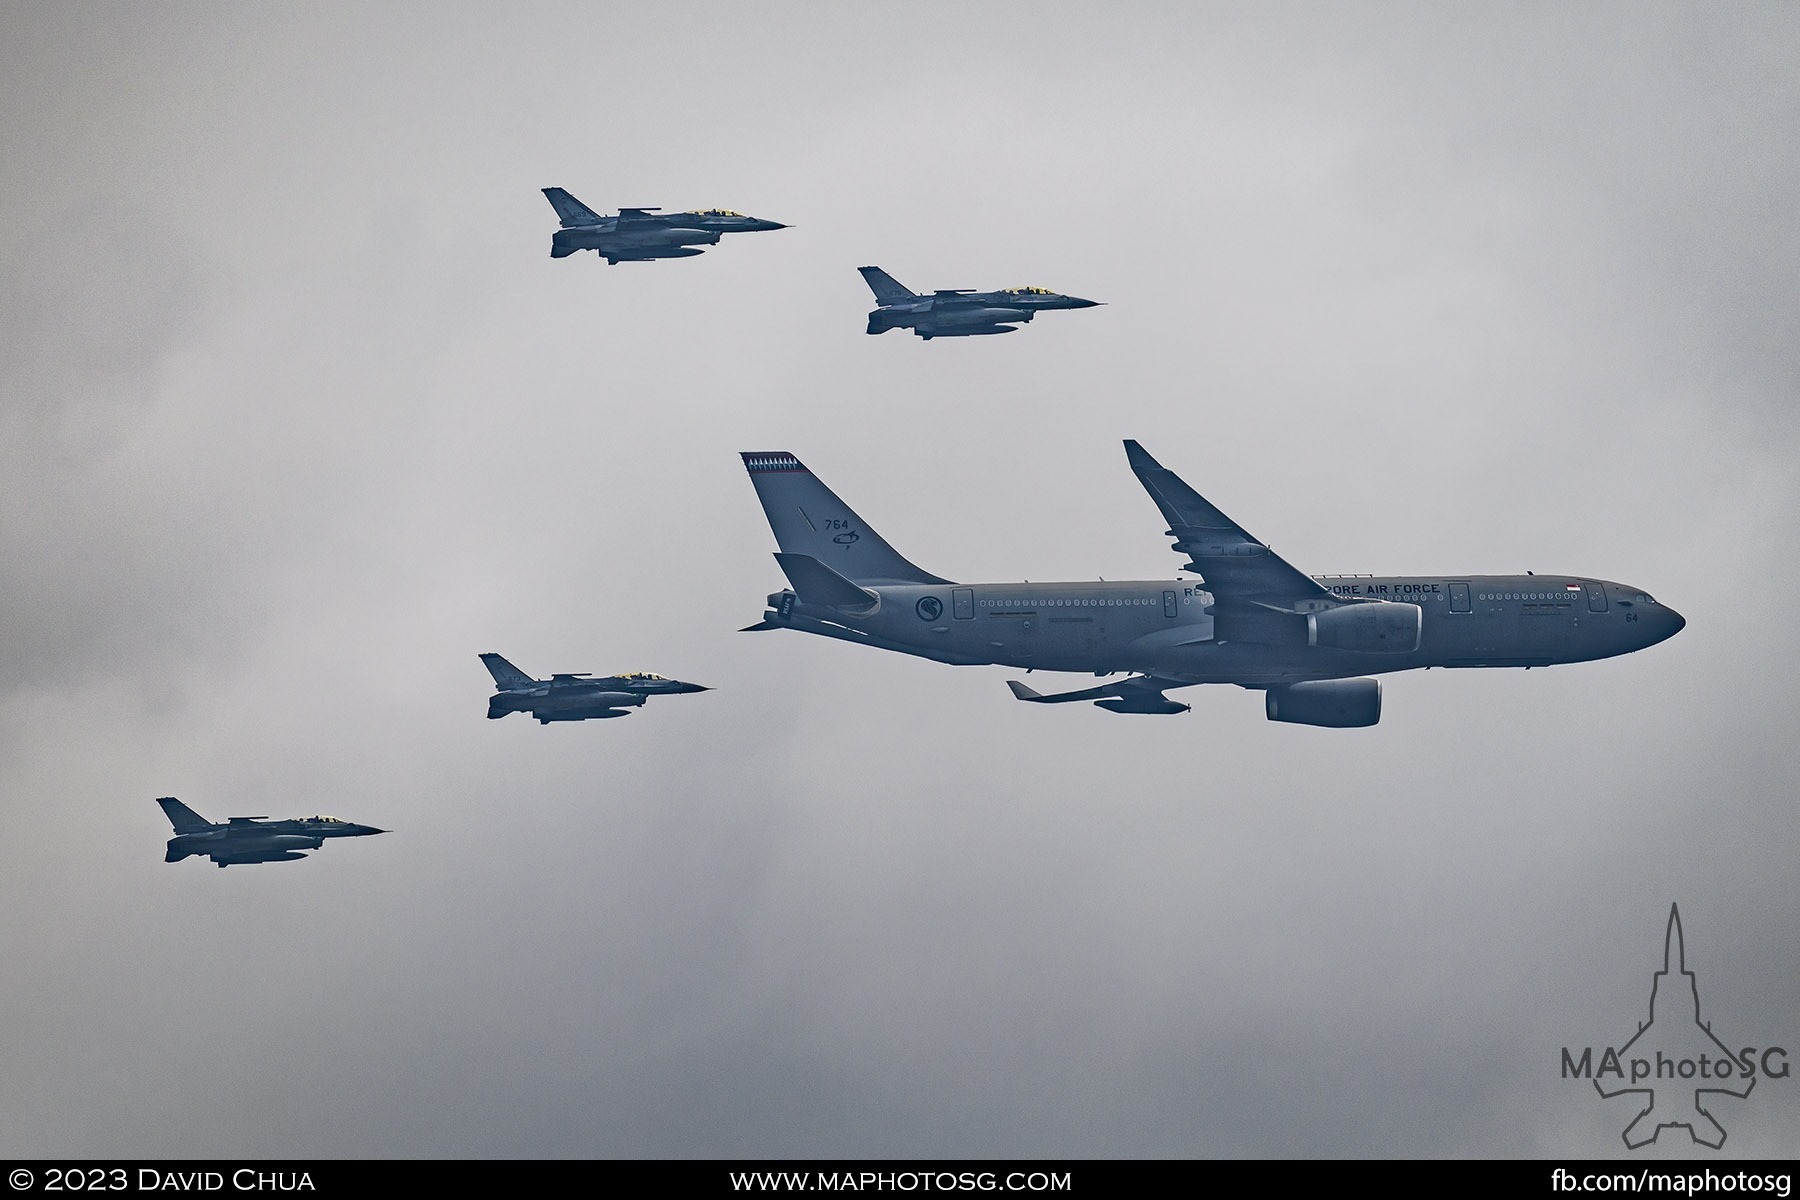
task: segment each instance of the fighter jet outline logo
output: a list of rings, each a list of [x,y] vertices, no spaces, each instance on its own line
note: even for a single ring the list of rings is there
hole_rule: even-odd
[[[1717,1150],[1722,1147],[1727,1133],[1702,1100],[1709,1091],[1744,1099],[1755,1088],[1755,1068],[1736,1055],[1713,1033],[1710,1022],[1701,1019],[1696,975],[1686,967],[1684,939],[1677,905],[1672,904],[1666,932],[1662,969],[1653,975],[1649,1019],[1639,1024],[1636,1034],[1615,1052],[1609,1050],[1592,1082],[1599,1096],[1609,1099],[1634,1092],[1644,1098],[1644,1106],[1620,1135],[1630,1150],[1655,1143],[1664,1128],[1685,1127],[1693,1141]],[[1670,1086],[1641,1087],[1638,1065],[1654,1063],[1653,1079],[1666,1080]],[[1621,1084],[1609,1092],[1602,1081],[1610,1063]],[[1620,1062],[1633,1063],[1629,1084]],[[1742,1077],[1741,1090],[1727,1081]],[[1685,1007],[1677,997],[1684,992],[1688,1002]],[[1704,1086],[1692,1086],[1696,1078],[1706,1081]],[[1686,1007],[1685,1016],[1674,1009]],[[1692,1029],[1685,1023],[1691,1015]]]

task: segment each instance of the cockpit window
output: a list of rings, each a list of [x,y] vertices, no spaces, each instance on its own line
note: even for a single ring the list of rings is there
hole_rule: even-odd
[[[337,818],[323,815],[310,818],[308,819],[315,823],[342,824],[347,823]]]
[[[1031,294],[1046,295],[1053,294],[1048,288],[1033,286],[1021,286],[1002,289],[1008,294]]]
[[[627,672],[616,676],[621,679],[660,680],[664,678],[659,675],[647,672]]]
[[[1640,593],[1635,596],[1635,600],[1640,603],[1651,605],[1655,605],[1656,601],[1649,595]]]
[[[736,211],[719,208],[712,208],[714,209],[700,210],[699,215],[713,216],[738,217],[744,215]]]

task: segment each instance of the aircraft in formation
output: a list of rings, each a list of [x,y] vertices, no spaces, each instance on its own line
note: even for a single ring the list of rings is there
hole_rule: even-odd
[[[896,328],[911,328],[917,337],[928,340],[934,337],[994,335],[1014,332],[1020,323],[1030,322],[1038,311],[1095,307],[1100,303],[1038,287],[1020,287],[984,292],[962,289],[940,290],[926,296],[910,291],[879,267],[865,266],[858,269],[880,305],[868,315],[867,333],[874,336]]]
[[[324,816],[271,821],[261,817],[233,817],[222,823],[210,823],[174,797],[163,797],[157,799],[177,835],[168,841],[165,862],[175,863],[194,855],[209,856],[216,866],[292,861],[306,857],[305,851],[320,849],[325,839],[382,834],[384,830]]]
[[[1619,656],[1661,642],[1682,629],[1684,618],[1637,587],[1586,577],[1533,575],[1307,576],[1284,560],[1130,440],[1126,442],[1129,465],[1165,519],[1175,547],[1201,581],[1164,581],[959,584],[924,571],[903,557],[789,452],[744,453],[742,457],[780,549],[775,557],[792,586],[768,597],[769,612],[748,631],[791,629],[957,665],[1001,665],[1131,677],[1075,691],[1045,696],[1014,680],[1009,685],[1017,699],[1037,703],[1089,702],[1119,713],[1170,714],[1189,710],[1164,692],[1201,683],[1227,683],[1264,692],[1268,719],[1327,727],[1372,727],[1382,712],[1379,674],[1425,667],[1539,667]]]
[[[1174,714],[1191,708],[1165,696],[1173,688],[1220,682],[1263,691],[1269,720],[1327,727],[1368,727],[1381,718],[1381,687],[1374,675],[1424,667],[1537,667],[1617,656],[1664,641],[1685,626],[1682,616],[1631,585],[1571,576],[1307,576],[1289,564],[1130,440],[1124,443],[1130,467],[1158,507],[1194,581],[959,584],[924,571],[900,555],[789,452],[746,452],[742,456],[779,546],[775,557],[792,586],[768,597],[769,612],[748,631],[791,629],[957,665],[1002,665],[1130,677],[1050,696],[1009,680],[1015,698],[1034,703],[1084,702],[1119,713]],[[559,187],[541,189],[562,222],[551,244],[555,259],[592,248],[610,263],[696,256],[726,233],[783,229],[786,225],[720,209],[664,214],[653,208],[624,208],[611,217],[597,214]],[[1036,287],[915,294],[876,266],[859,268],[880,306],[869,314],[868,334],[909,327],[921,338],[1008,334],[1043,310],[1095,307],[1097,302]],[[622,717],[653,695],[698,693],[710,688],[650,674],[528,676],[497,653],[479,655],[495,681],[488,719],[525,711],[541,723]],[[277,821],[243,816],[211,824],[174,797],[158,799],[174,830],[165,861],[202,854],[220,866],[301,859],[329,838],[373,835],[385,831],[324,816]]]
[[[715,209],[663,214],[659,208],[623,208],[615,215],[603,216],[593,211],[560,187],[541,189],[557,213],[562,227],[553,235],[551,257],[562,258],[588,248],[597,252],[612,266],[620,262],[689,257],[703,253],[701,247],[717,244],[723,234],[784,229],[789,226],[723,209]]]
[[[628,716],[630,708],[641,707],[648,696],[697,693],[712,690],[708,687],[642,672],[595,678],[588,674],[556,674],[547,680],[534,680],[497,653],[480,654],[498,689],[488,702],[488,719],[499,719],[513,712],[528,712],[542,724]]]

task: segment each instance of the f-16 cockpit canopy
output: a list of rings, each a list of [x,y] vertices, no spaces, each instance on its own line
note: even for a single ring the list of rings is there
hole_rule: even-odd
[[[744,214],[731,210],[719,208],[713,208],[704,210],[696,210],[696,215],[708,216],[739,217],[744,216]]]
[[[1048,295],[1055,294],[1050,289],[1036,286],[1022,286],[1003,289],[1008,294],[1025,294]]]
[[[320,815],[307,818],[308,822],[327,824],[349,824],[338,818]]]
[[[649,672],[625,672],[615,677],[624,680],[662,681],[665,677]]]

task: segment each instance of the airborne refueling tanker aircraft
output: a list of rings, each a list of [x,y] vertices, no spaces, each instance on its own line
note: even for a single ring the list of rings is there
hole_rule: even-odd
[[[790,452],[742,454],[781,551],[774,555],[793,586],[768,597],[769,612],[749,630],[791,629],[958,665],[993,665],[1131,677],[1072,692],[1043,695],[1014,680],[1008,683],[1017,699],[1037,703],[1088,701],[1119,713],[1173,714],[1190,708],[1164,695],[1171,688],[1223,682],[1265,692],[1268,720],[1340,728],[1373,726],[1382,713],[1379,674],[1426,667],[1539,667],[1612,657],[1655,645],[1683,629],[1684,618],[1637,587],[1586,577],[1536,575],[1308,576],[1285,561],[1131,441],[1124,442],[1130,466],[1168,523],[1167,534],[1201,580],[961,584],[925,572],[897,553]]]
[[[560,187],[541,189],[557,213],[561,228],[553,235],[551,257],[563,258],[585,249],[596,250],[611,266],[621,262],[697,256],[704,252],[700,247],[717,244],[722,234],[776,230],[789,226],[723,209],[714,209],[663,214],[658,208],[622,208],[616,215],[604,216],[593,211]]]

